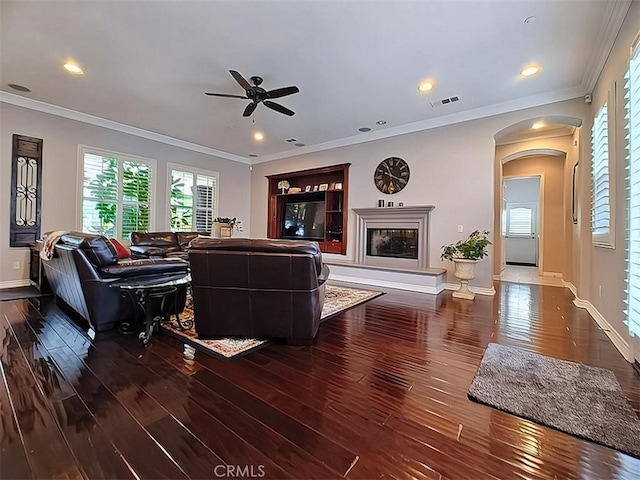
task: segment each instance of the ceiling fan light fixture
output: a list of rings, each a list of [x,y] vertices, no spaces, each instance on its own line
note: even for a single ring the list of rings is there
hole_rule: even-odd
[[[528,64],[519,74],[523,77],[529,77],[538,74],[541,70],[541,69],[538,65],[534,64]]]
[[[75,63],[70,61],[65,63],[64,63],[63,67],[70,73],[78,75],[82,75],[84,73],[83,70]]]
[[[426,92],[430,91],[434,88],[435,84],[434,80],[429,79],[420,83],[419,87],[418,85],[418,90],[422,92]]]

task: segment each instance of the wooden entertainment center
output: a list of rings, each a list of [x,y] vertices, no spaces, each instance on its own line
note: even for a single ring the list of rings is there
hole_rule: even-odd
[[[348,216],[348,176],[350,163],[292,172],[267,176],[269,188],[267,238],[305,238],[318,241],[322,252],[346,255]],[[304,218],[304,210],[313,211],[316,216],[312,219]],[[324,209],[323,224],[319,223],[318,214],[321,216]],[[289,187],[282,187],[288,183]]]

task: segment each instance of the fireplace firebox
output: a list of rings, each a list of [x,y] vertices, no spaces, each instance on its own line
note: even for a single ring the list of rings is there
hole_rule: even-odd
[[[412,259],[418,259],[418,229],[414,228],[389,229],[383,228],[367,228],[366,256]]]

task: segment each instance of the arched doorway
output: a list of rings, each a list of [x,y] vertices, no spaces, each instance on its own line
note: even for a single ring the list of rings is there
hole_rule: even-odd
[[[496,143],[496,164],[494,238],[494,277],[524,283],[540,283],[564,286],[563,280],[572,281],[573,238],[572,203],[573,167],[578,161],[579,150],[580,120],[566,117],[549,117],[542,122],[543,128],[531,128],[540,118],[519,122],[504,129],[494,136]],[[526,178],[538,180],[538,195],[525,199],[523,190]],[[520,185],[514,182],[511,186],[511,196],[505,186],[505,182],[521,179]],[[528,251],[517,251],[515,255],[508,255],[509,248],[514,249],[527,246]],[[515,281],[511,274],[515,270],[527,273]],[[509,267],[508,263],[528,265],[523,268]]]

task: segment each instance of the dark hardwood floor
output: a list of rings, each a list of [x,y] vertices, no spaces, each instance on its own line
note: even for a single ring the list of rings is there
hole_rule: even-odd
[[[228,363],[197,352],[192,361],[179,341],[157,334],[144,349],[135,337],[109,333],[89,338],[49,298],[0,302],[1,375],[0,380],[0,478],[28,478],[300,478],[559,479],[640,479],[640,460],[467,400],[467,391],[488,343],[495,342],[613,370],[637,414],[640,410],[640,379],[586,312],[573,306],[571,292],[561,288],[496,282],[496,297],[477,297],[474,302],[452,299],[450,292],[435,296],[394,291],[323,322],[315,346],[305,347],[274,344]]]

